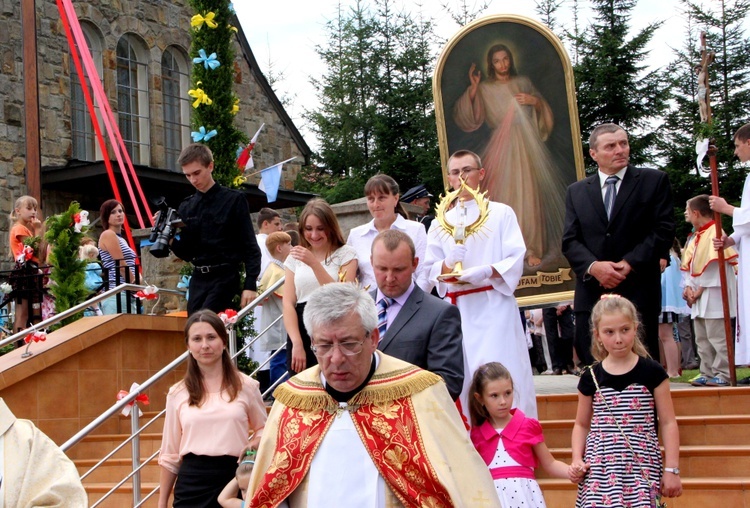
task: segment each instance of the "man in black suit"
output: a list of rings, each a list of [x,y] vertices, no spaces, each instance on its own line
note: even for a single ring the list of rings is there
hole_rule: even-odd
[[[629,147],[627,134],[620,126],[609,123],[596,126],[590,137],[590,154],[599,167],[597,173],[568,187],[566,198],[566,212],[562,249],[577,277],[574,304],[576,320],[575,348],[582,363],[590,364],[594,361],[591,354],[590,311],[603,293],[615,293],[630,299],[639,311],[646,344],[652,357],[659,359],[658,340],[658,317],[661,310],[660,259],[666,257],[675,233],[674,215],[671,187],[666,173],[656,170],[635,167],[629,164]]]
[[[370,293],[378,306],[379,318],[378,326],[381,331],[378,349],[385,353],[440,375],[444,380],[452,399],[457,399],[461,391],[464,377],[463,350],[460,313],[457,307],[422,291],[412,280],[418,263],[413,242],[409,236],[398,230],[386,230],[377,235],[373,242],[371,250],[371,261],[378,288]]]

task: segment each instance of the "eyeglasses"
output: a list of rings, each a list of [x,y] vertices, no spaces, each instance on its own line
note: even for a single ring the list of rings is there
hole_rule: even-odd
[[[481,168],[476,167],[472,167],[466,166],[468,167],[464,167],[459,170],[460,169],[449,170],[448,174],[453,177],[459,176],[463,177],[472,171],[480,169]]]
[[[333,354],[334,348],[338,346],[342,354],[346,356],[353,356],[362,352],[364,342],[371,334],[367,333],[362,341],[351,341],[335,344],[328,344],[312,345],[311,350],[316,357],[323,358],[329,357]]]

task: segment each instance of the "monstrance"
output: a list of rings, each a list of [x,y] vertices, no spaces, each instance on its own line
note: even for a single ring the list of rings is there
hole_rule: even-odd
[[[487,192],[481,192],[468,186],[462,177],[460,187],[442,196],[436,208],[436,219],[444,232],[452,237],[457,244],[463,244],[468,237],[480,231],[487,221],[489,213],[489,200],[486,196]],[[477,218],[467,225],[465,202],[466,198],[459,197],[465,189],[470,195],[472,200],[477,202],[479,213]],[[440,281],[458,284],[466,284],[458,279],[462,272],[462,262],[458,261],[454,266],[451,273],[443,274],[437,277]],[[446,217],[448,210],[452,209],[452,203],[457,200],[457,212],[458,217],[457,224],[451,224]]]

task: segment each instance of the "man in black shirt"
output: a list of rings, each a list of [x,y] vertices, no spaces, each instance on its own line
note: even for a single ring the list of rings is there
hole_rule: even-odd
[[[185,225],[171,244],[172,252],[181,259],[192,262],[194,267],[189,289],[188,315],[205,307],[218,313],[232,307],[232,299],[240,291],[240,280],[239,265],[244,262],[245,280],[241,295],[241,307],[247,306],[256,296],[256,282],[260,269],[261,254],[252,227],[247,202],[243,194],[215,183],[212,176],[214,166],[212,153],[206,145],[194,143],[183,149],[178,160],[183,172],[197,192],[183,201],[179,206],[178,213]]]

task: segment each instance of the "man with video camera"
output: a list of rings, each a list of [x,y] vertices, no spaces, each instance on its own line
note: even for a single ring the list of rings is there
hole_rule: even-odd
[[[241,307],[247,306],[256,296],[256,282],[260,269],[261,254],[252,226],[246,199],[241,192],[223,187],[215,182],[212,176],[214,166],[212,153],[206,145],[194,143],[183,149],[178,160],[183,172],[197,192],[183,201],[178,208],[178,214],[184,224],[178,236],[171,241],[171,249],[176,256],[194,264],[194,269],[190,283],[187,310],[189,315],[198,310],[208,308],[218,313],[232,307],[232,299],[240,290],[240,264],[244,263],[245,279],[241,294]]]

